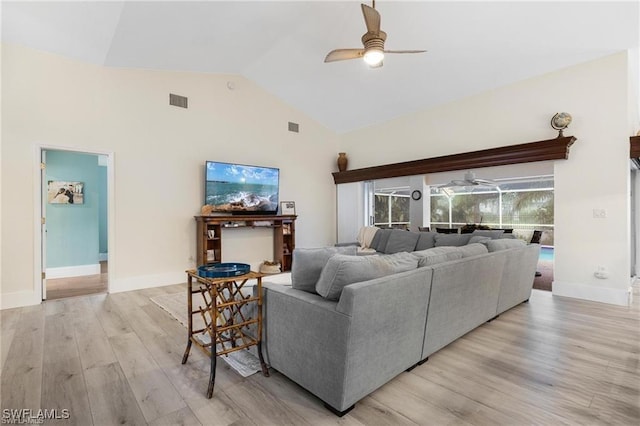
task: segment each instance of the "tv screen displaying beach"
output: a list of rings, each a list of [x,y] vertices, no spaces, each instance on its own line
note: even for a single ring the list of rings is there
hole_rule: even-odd
[[[279,169],[263,167],[211,162],[206,162],[206,188],[205,203],[212,206],[214,212],[224,212],[261,211],[276,212],[278,203]]]

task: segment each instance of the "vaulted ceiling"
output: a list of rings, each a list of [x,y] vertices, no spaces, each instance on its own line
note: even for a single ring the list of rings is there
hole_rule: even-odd
[[[118,67],[240,74],[335,131],[341,133],[586,61],[639,46],[639,1],[566,1],[494,1],[377,1],[376,8],[381,15],[382,29],[388,33],[386,49],[427,49],[428,53],[411,55],[388,55],[382,68],[370,69],[360,60],[322,63],[326,54],[334,48],[361,47],[360,38],[366,30],[358,1],[207,1],[10,2],[2,1],[2,40],[109,67]]]

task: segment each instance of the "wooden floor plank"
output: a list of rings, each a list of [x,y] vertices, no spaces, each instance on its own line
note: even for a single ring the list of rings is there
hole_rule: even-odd
[[[151,426],[199,426],[203,425],[196,417],[188,406],[183,408],[178,410],[170,413],[153,421],[148,424]]]
[[[52,362],[48,362],[45,354],[45,361],[43,367],[42,392],[42,408],[59,410],[60,414],[65,408],[70,414],[68,419],[60,419],[46,423],[84,426],[93,424],[87,391],[79,357],[69,358]]]
[[[45,317],[42,305],[23,307],[14,334],[3,369],[3,373],[0,382],[0,409],[39,409],[41,405],[42,375],[42,369],[44,342]]]
[[[94,425],[98,426],[123,425],[147,425],[141,410],[121,368],[117,363],[107,365],[95,367],[84,372]]]
[[[123,315],[112,299],[112,295],[101,295],[101,297],[94,297],[89,299],[94,308],[96,315],[104,330],[106,335],[110,337],[122,334],[126,334],[133,331],[129,324],[125,319]]]

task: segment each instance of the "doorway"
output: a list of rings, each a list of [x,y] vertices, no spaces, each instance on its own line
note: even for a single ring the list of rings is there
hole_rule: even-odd
[[[41,185],[40,210],[42,217],[41,242],[42,300],[47,300],[107,292],[109,288],[110,253],[109,228],[112,195],[110,190],[112,178],[111,167],[111,154],[98,152],[77,151],[52,147],[40,147],[40,178]]]

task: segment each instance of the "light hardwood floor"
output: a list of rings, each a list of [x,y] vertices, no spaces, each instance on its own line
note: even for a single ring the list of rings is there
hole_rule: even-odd
[[[487,323],[431,356],[427,363],[399,376],[358,403],[355,409],[341,419],[328,412],[319,400],[274,370],[268,379],[258,373],[245,379],[219,361],[213,399],[205,399],[209,361],[198,351],[193,349],[187,365],[180,364],[186,340],[186,330],[148,299],[155,295],[185,291],[184,284],[125,293],[95,295],[49,301],[37,306],[1,311],[1,409],[70,409],[71,418],[60,424],[92,425],[133,424],[168,425],[267,425],[274,424],[415,425],[518,425],[594,424],[640,425],[640,297],[637,290],[633,306],[628,308],[557,297],[548,292],[534,290],[530,303],[520,305]]]
[[[47,300],[51,300],[69,297],[100,293],[106,293],[108,290],[108,269],[106,261],[100,261],[101,273],[93,275],[65,278],[47,279],[46,283],[47,293]]]

